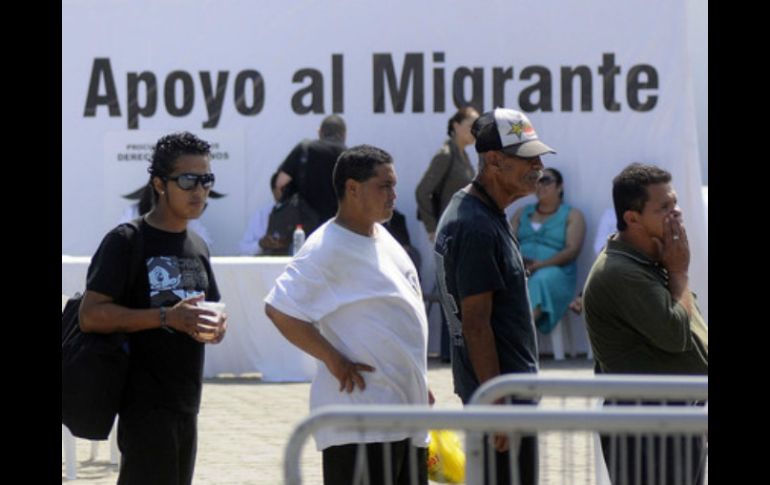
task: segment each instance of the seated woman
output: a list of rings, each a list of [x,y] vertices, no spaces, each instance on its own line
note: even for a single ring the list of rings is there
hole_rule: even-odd
[[[539,331],[544,334],[550,333],[565,313],[575,294],[577,277],[576,260],[582,246],[585,232],[585,221],[581,212],[563,202],[563,178],[560,172],[553,168],[546,168],[543,175],[537,182],[536,195],[539,202],[518,209],[510,222],[519,242],[526,267],[529,272],[528,285],[534,320]]]

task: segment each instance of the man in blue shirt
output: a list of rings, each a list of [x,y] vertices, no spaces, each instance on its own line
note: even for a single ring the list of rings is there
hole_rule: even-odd
[[[435,256],[443,308],[448,319],[452,342],[452,360],[455,391],[466,404],[480,384],[501,374],[538,371],[537,345],[526,282],[526,273],[519,248],[503,210],[516,200],[534,192],[543,169],[540,156],[555,151],[540,141],[528,118],[520,111],[498,108],[479,117],[472,127],[479,159],[479,173],[470,185],[455,193],[440,220],[435,245]],[[520,445],[518,458],[521,484],[537,483],[537,444],[534,437],[524,437]],[[510,483],[508,454],[509,444],[505,435],[499,434],[494,437],[498,483]]]

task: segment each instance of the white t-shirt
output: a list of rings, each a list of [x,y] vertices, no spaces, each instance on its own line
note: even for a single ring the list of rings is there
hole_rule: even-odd
[[[277,281],[264,301],[280,311],[298,319],[315,323],[324,337],[351,361],[369,364],[375,368],[375,372],[362,372],[366,385],[364,392],[357,387],[352,393],[340,392],[338,381],[323,363],[319,364],[310,390],[310,410],[333,404],[414,404],[428,407],[427,366],[427,319],[416,269],[405,251],[383,226],[376,224],[374,237],[366,237],[348,230],[330,220],[314,231]],[[399,441],[411,437],[415,446],[427,446],[427,431],[423,430],[410,433],[405,431],[346,431],[326,428],[314,434],[318,451],[340,444]]]

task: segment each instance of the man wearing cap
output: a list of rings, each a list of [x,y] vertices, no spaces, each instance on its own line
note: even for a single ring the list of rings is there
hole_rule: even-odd
[[[528,118],[520,111],[498,108],[484,114],[475,121],[471,130],[476,139],[475,146],[479,156],[479,172],[472,183],[454,194],[439,223],[434,251],[442,303],[449,325],[452,342],[452,360],[455,391],[465,404],[481,384],[501,374],[514,373],[536,373],[538,369],[536,334],[530,307],[524,264],[504,209],[516,200],[534,192],[543,169],[540,155],[556,152],[540,141]],[[537,484],[537,444],[534,436],[521,439],[518,456],[520,484]],[[497,483],[511,483],[507,437],[503,435],[495,435]]]

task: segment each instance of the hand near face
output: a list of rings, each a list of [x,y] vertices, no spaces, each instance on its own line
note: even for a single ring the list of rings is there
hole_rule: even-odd
[[[661,256],[661,264],[671,273],[676,272],[685,273],[689,270],[690,254],[689,245],[685,227],[680,217],[669,215],[664,218],[663,225],[663,241],[655,239],[658,242]]]

